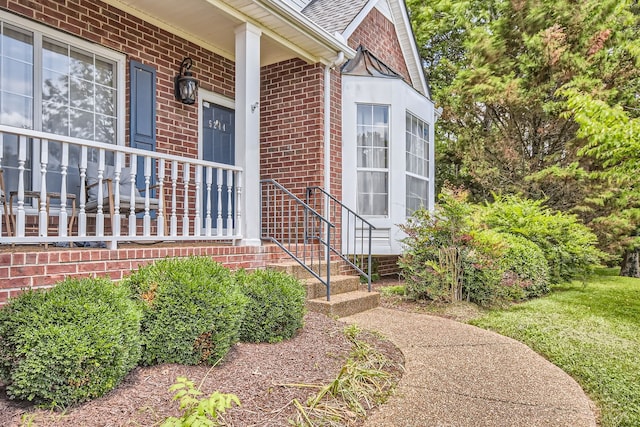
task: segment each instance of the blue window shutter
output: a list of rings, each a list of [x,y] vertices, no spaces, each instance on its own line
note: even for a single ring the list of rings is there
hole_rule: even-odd
[[[130,65],[130,147],[141,149],[152,151],[156,151],[156,71],[153,67],[131,60]],[[144,188],[143,159],[139,158],[137,168],[138,169],[136,186],[139,188]],[[155,173],[152,172],[152,183],[155,182]]]

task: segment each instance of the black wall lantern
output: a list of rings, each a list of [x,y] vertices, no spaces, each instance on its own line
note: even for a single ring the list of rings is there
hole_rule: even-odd
[[[174,81],[176,99],[181,101],[182,103],[190,105],[195,103],[196,101],[198,82],[190,70],[192,66],[192,59],[188,57],[182,61],[180,68],[179,75],[175,76]]]

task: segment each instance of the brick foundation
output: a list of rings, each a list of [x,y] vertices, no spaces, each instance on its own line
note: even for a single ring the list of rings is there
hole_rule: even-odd
[[[50,249],[45,251],[44,248],[14,248],[0,253],[0,305],[5,303],[10,297],[15,297],[26,289],[48,288],[68,277],[80,278],[84,277],[107,276],[114,280],[119,280],[141,266],[166,257],[207,256],[234,270],[242,268],[249,269],[262,268],[271,263],[288,258],[277,246],[272,245],[258,246],[230,246],[201,244],[199,245],[182,245],[176,246],[162,245],[122,247],[116,250],[83,248],[79,249]]]

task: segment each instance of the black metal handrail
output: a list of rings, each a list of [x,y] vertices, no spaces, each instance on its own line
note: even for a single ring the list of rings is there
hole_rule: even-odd
[[[324,213],[324,217],[333,225],[340,223],[343,231],[343,236],[334,236],[335,242],[327,244],[331,250],[367,280],[369,293],[371,291],[372,267],[372,233],[375,227],[365,219],[322,188],[314,185],[306,188],[306,203],[316,211]],[[365,256],[367,260],[367,271],[363,271]],[[365,250],[365,240],[368,244]],[[351,235],[353,226],[353,237]],[[368,234],[365,236],[365,229]],[[358,249],[358,241],[360,244]]]
[[[335,227],[319,213],[276,181],[272,179],[260,180],[261,186],[261,238],[275,243],[304,268],[314,277],[326,286],[327,301],[330,301],[330,287],[331,267],[330,256],[331,252],[330,243],[332,239],[331,234]],[[323,258],[326,265],[326,276],[323,278],[321,273]],[[316,250],[316,245],[310,243],[311,239],[318,243],[323,250]]]

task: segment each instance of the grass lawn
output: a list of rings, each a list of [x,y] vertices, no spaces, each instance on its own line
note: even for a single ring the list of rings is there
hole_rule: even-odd
[[[616,277],[614,270],[603,270],[583,284],[579,282],[555,287],[549,296],[512,307],[505,310],[496,310],[469,322],[478,326],[495,331],[525,343],[561,368],[577,380],[586,392],[599,405],[602,426],[640,426],[640,279]]]

